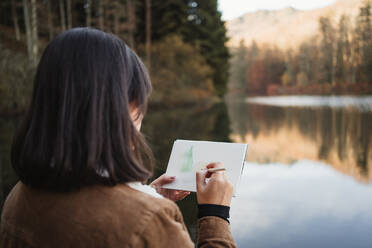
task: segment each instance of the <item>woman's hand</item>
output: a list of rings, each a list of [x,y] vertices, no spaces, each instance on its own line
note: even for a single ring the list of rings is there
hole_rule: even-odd
[[[231,201],[233,193],[233,185],[228,181],[224,171],[220,171],[211,173],[206,171],[197,171],[196,174],[197,196],[197,200],[198,204],[212,204],[219,205],[230,206]],[[206,168],[223,168],[223,165],[220,163],[211,163],[206,166]],[[206,178],[210,178],[207,184],[206,182]]]
[[[184,199],[186,196],[190,194],[190,192],[186,191],[176,190],[170,189],[166,189],[161,186],[171,183],[175,180],[175,177],[168,176],[164,174],[158,178],[151,183],[150,186],[156,189],[157,193],[158,193],[167,198],[173,201],[176,201]]]

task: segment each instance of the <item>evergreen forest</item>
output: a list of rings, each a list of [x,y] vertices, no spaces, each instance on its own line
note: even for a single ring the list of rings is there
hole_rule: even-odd
[[[149,69],[154,89],[151,103],[170,106],[217,99],[225,94],[229,72],[229,53],[226,44],[227,40],[225,26],[217,7],[217,0],[1,0],[0,8],[0,112],[9,113],[23,111],[31,93],[35,69],[44,48],[56,35],[70,28],[87,26],[115,34],[139,54]]]

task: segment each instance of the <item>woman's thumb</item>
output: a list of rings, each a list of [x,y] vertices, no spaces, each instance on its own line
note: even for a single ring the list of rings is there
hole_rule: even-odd
[[[175,176],[168,176],[164,175],[162,179],[159,183],[161,184],[159,185],[163,185],[171,183],[175,181]]]
[[[152,186],[155,187],[161,187],[166,184],[172,183],[175,179],[175,177],[173,176],[168,176],[164,174],[158,178],[151,183]]]

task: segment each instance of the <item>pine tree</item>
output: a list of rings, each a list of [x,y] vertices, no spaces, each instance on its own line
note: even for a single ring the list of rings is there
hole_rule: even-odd
[[[98,25],[99,29],[104,31],[105,30],[104,23],[104,17],[105,19],[104,12],[104,0],[98,0],[97,8],[98,20]]]
[[[146,63],[149,70],[151,69],[151,0],[146,0],[146,39],[145,43],[146,47]]]
[[[155,43],[170,35],[176,34],[182,37],[185,42],[197,46],[210,67],[213,69],[211,76],[214,82],[214,86],[220,96],[226,92],[226,85],[228,77],[228,63],[229,55],[228,50],[225,44],[227,40],[224,23],[221,19],[221,14],[217,9],[217,0],[168,0],[166,1],[151,1],[151,41]],[[136,39],[137,43],[144,44],[146,40],[146,33],[143,31],[146,30],[146,0],[137,1],[137,26]]]
[[[20,40],[21,38],[19,24],[18,24],[17,7],[15,1],[16,0],[11,0],[11,7],[13,23],[16,37],[16,40]]]
[[[32,61],[35,66],[37,64],[39,49],[38,27],[37,9],[37,5],[36,0],[32,0],[30,1],[31,19],[31,29],[32,49]]]
[[[30,11],[29,4],[28,0],[23,0],[23,4],[24,20],[26,36],[26,41],[28,57],[32,62],[32,55],[33,57],[32,48],[32,33],[31,26]]]
[[[52,39],[54,35],[54,31],[53,18],[52,8],[51,5],[52,0],[47,0],[46,5],[47,3],[47,9],[46,7],[47,15],[47,22],[48,32],[48,36],[49,40],[53,40]]]
[[[86,0],[85,10],[86,12],[86,26],[90,27],[91,26],[92,12],[92,0]]]
[[[67,9],[67,23],[68,29],[71,29],[72,27],[72,10],[71,1],[73,0],[67,0],[67,5],[66,3]]]
[[[188,10],[188,6],[186,0],[169,0],[165,1],[151,1],[151,41],[155,42],[161,40],[170,35],[175,34],[182,35],[183,30],[187,22]],[[136,13],[137,17],[137,22],[136,39],[137,43],[145,44],[146,40],[146,32],[144,32],[146,29],[146,0],[141,0],[136,2],[137,4]]]
[[[60,19],[62,30],[62,31],[66,30],[66,22],[65,11],[64,0],[59,0],[59,7],[60,15]]]
[[[187,16],[188,22],[187,28],[184,31],[184,37],[186,41],[198,45],[202,54],[205,58],[207,62],[213,70],[212,76],[215,88],[219,96],[222,96],[226,91],[226,85],[227,85],[229,65],[228,66],[229,53],[225,43],[227,42],[226,29],[224,23],[221,18],[221,14],[217,8],[217,0],[188,0],[189,11]]]

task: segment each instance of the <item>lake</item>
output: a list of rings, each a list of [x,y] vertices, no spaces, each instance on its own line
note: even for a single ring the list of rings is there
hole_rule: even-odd
[[[230,222],[233,236],[240,247],[372,247],[372,96],[358,97],[332,97],[295,96],[291,97],[266,97],[227,99],[224,103],[170,109],[150,108],[144,121],[142,131],[148,138],[157,160],[155,175],[160,175],[165,171],[173,142],[177,138],[201,140],[240,142],[249,144],[245,167],[237,197],[232,201]],[[10,146],[12,135],[19,120],[18,118],[0,118],[0,170],[1,200],[3,201],[17,179],[10,166],[9,159]],[[197,228],[196,221],[197,210],[195,193],[178,203],[182,211],[191,236],[195,241]]]

